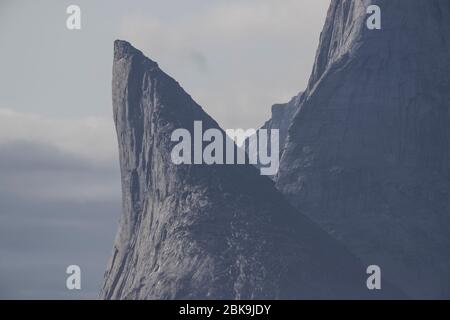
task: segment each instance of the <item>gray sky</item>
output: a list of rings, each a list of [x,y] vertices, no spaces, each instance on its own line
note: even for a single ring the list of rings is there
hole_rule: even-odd
[[[95,298],[111,249],[120,211],[120,185],[115,135],[112,118],[111,97],[111,70],[113,41],[118,38],[130,41],[179,82],[198,103],[225,128],[258,127],[269,117],[271,104],[287,101],[305,87],[312,67],[320,32],[324,22],[329,0],[176,0],[128,1],[84,0],[73,1],[51,0],[40,1],[0,0],[0,298]],[[65,267],[70,264],[79,264],[82,269],[82,291],[65,290]],[[70,31],[65,28],[66,9],[69,4],[78,4],[82,11],[82,31]]]

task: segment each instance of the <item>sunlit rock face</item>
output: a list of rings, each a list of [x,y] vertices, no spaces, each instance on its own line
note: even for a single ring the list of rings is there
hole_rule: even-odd
[[[276,185],[292,204],[333,235],[341,240],[368,264],[377,264],[382,268],[383,274],[412,297],[427,298],[450,298],[450,35],[450,2],[446,0],[367,0],[361,1],[333,0],[329,9],[309,84],[289,125],[289,131],[281,162]],[[370,30],[366,27],[367,7],[374,4],[381,8],[381,30]]]
[[[365,266],[339,243],[291,206],[275,188],[272,181],[250,165],[174,165],[171,160],[171,133],[179,127],[192,131],[194,121],[202,121],[204,128],[219,128],[218,124],[204,112],[180,86],[154,63],[125,41],[116,41],[113,71],[113,103],[119,146],[123,196],[123,214],[100,296],[105,299],[201,299],[322,298],[373,298],[398,296],[388,285],[383,293],[367,291]]]

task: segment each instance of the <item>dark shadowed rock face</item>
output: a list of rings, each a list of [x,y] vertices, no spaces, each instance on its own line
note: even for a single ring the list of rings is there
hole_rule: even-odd
[[[291,99],[288,103],[278,104],[274,104],[271,109],[271,118],[259,129],[268,129],[266,130],[279,129],[279,136],[280,154],[282,154],[285,141],[287,137],[288,133],[288,129],[293,117],[296,112],[302,100],[303,94],[302,92],[296,96]]]
[[[338,0],[332,1],[321,37],[314,68],[308,87],[290,127],[276,185],[294,205],[331,233],[342,240],[368,263],[380,265],[384,274],[413,297],[450,297],[450,0],[366,0],[362,1]],[[371,4],[378,4],[382,10],[382,30],[369,30],[365,27],[366,9]]]
[[[119,144],[123,194],[123,215],[100,297],[107,299],[182,299],[205,298],[230,299],[255,298],[321,298],[378,297],[366,289],[365,268],[337,242],[292,208],[275,189],[271,180],[262,176],[253,166],[221,165],[173,165],[169,154],[174,143],[169,140],[175,128],[188,128],[192,133],[194,120],[202,120],[204,128],[218,128],[217,123],[206,114],[176,82],[162,71],[156,64],[126,42],[116,40],[113,73],[113,106]]]

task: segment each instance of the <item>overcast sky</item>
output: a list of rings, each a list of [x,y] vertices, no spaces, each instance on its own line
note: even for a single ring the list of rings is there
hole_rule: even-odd
[[[0,298],[95,298],[111,251],[121,209],[120,186],[116,141],[112,118],[111,95],[111,71],[113,40],[118,39],[128,40],[179,82],[184,88],[223,128],[258,127],[269,117],[271,104],[287,101],[306,87],[320,34],[330,0],[151,0],[133,1],[79,0],[73,1],[51,0],[40,1],[0,0]],[[82,291],[68,291],[65,287],[65,268],[70,264],[79,264],[82,270]],[[71,4],[80,5],[82,12],[82,31],[69,31],[66,27],[66,8]]]

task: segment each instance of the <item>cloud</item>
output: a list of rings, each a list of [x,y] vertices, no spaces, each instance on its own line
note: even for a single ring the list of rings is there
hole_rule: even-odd
[[[20,201],[29,201],[61,199],[83,201],[94,199],[109,201],[121,197],[118,192],[119,168],[115,161],[98,163],[79,155],[68,153],[50,145],[34,142],[18,141],[0,144],[0,188],[0,194],[14,193],[12,195],[20,195]]]
[[[103,273],[110,254],[121,208],[120,176],[113,145],[114,137],[105,119],[54,119],[0,109],[0,257],[0,298],[97,298]],[[65,268],[72,263],[82,267],[82,290],[74,292],[65,288]]]
[[[90,117],[70,119],[45,117],[37,114],[17,112],[7,108],[0,108],[0,144],[20,141],[24,142],[38,143],[53,146],[65,152],[75,154],[95,162],[107,162],[116,159],[117,155],[117,147],[113,122],[111,119],[99,117]]]

